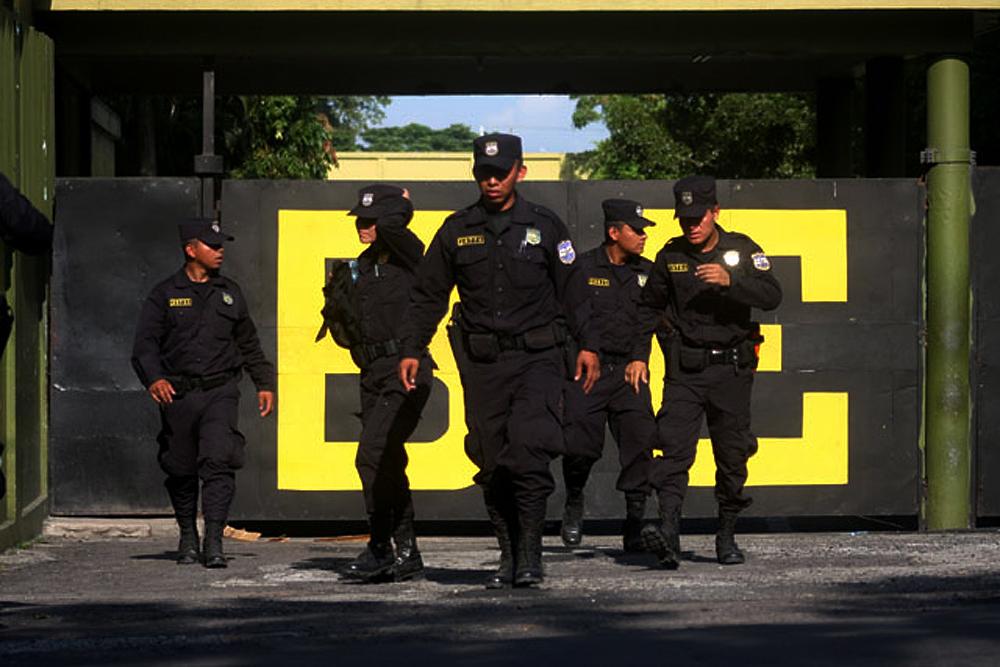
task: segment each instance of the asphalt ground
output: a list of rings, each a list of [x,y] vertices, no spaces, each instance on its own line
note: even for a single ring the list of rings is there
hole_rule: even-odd
[[[0,665],[313,665],[450,664],[499,665],[999,665],[1000,656],[1000,533],[994,530],[952,533],[808,533],[739,535],[748,563],[724,568],[715,562],[712,535],[684,536],[685,559],[677,572],[657,570],[651,557],[624,555],[615,536],[586,537],[582,548],[565,549],[556,536],[545,537],[546,583],[536,590],[485,591],[481,582],[497,561],[494,541],[480,537],[421,538],[427,576],[421,580],[375,585],[344,583],[335,572],[363,548],[363,541],[302,538],[248,542],[227,540],[228,570],[174,564],[175,539],[165,525],[153,530],[55,530],[29,546],[0,553]]]

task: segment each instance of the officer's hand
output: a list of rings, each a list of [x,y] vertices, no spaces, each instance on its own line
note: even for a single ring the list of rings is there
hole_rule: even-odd
[[[414,390],[416,387],[416,377],[419,367],[419,359],[415,358],[404,358],[400,360],[398,372],[401,383],[407,392]]]
[[[176,392],[171,383],[165,379],[159,379],[148,386],[148,391],[151,396],[158,404],[165,405],[172,404],[174,396]]]
[[[402,197],[406,199],[410,199],[410,194],[408,189],[407,188],[403,188],[402,195]]]
[[[257,393],[259,411],[261,418],[265,417],[271,413],[273,409],[275,401],[275,394],[273,391],[263,390]]]
[[[596,383],[600,376],[600,362],[597,354],[587,350],[581,350],[578,355],[575,369],[574,381],[578,381],[585,375],[582,387],[585,394],[588,394]]]
[[[625,369],[625,380],[633,389],[637,395],[640,390],[640,382],[647,384],[649,383],[648,367],[646,362],[636,360],[630,362]]]
[[[695,270],[696,277],[706,284],[727,287],[731,285],[731,278],[729,273],[722,265],[713,263],[699,265]]]

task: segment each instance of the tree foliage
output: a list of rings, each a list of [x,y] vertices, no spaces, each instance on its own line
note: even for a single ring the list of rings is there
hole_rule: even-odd
[[[366,129],[362,134],[362,138],[366,145],[361,149],[368,151],[408,152],[468,152],[477,135],[469,126],[462,124],[454,124],[442,129],[434,129],[418,123],[411,123],[404,126]]]
[[[223,156],[227,177],[288,179],[325,178],[331,165],[336,163],[336,151],[357,150],[359,138],[365,130],[383,119],[388,97],[360,96],[321,97],[297,96],[223,96],[216,101],[216,152]],[[123,137],[117,157],[119,175],[190,175],[193,170],[193,157],[202,152],[201,137],[202,101],[197,97],[151,97],[123,96],[107,99],[120,116],[123,124]]]
[[[383,108],[389,99],[378,97],[346,97],[324,98],[301,96],[241,97],[228,98],[224,118],[223,135],[230,176],[237,178],[299,179],[308,178],[325,178],[331,166],[336,163],[336,151],[358,149],[358,136],[369,126],[380,121],[384,116]]]
[[[579,128],[602,120],[611,134],[592,151],[575,156],[576,168],[594,178],[617,179],[669,179],[695,173],[712,174],[720,178],[808,178],[814,175],[813,157],[815,117],[808,95],[734,93],[730,94],[606,95],[579,96],[573,118],[574,125]]]

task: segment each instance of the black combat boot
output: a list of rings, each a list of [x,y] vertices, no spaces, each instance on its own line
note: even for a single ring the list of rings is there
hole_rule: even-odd
[[[511,523],[494,503],[492,492],[484,488],[484,499],[489,517],[493,525],[500,551],[499,568],[487,578],[485,585],[486,589],[500,589],[509,587],[513,584],[514,576],[514,536]]]
[[[681,509],[680,505],[674,506],[666,505],[661,497],[659,504],[660,518],[659,525],[648,525],[641,528],[640,537],[644,549],[655,554],[659,565],[663,569],[674,570],[679,567],[681,554],[679,540],[680,519]]]
[[[225,521],[205,520],[205,532],[202,550],[205,568],[218,569],[227,567],[227,561],[223,551],[223,533]]]
[[[542,539],[544,524],[544,517],[540,518],[526,517],[522,515],[519,522],[520,528],[517,551],[514,581],[514,587],[528,587],[540,584],[543,580],[542,551]]]
[[[180,536],[177,550],[178,554],[176,560],[177,564],[194,564],[200,561],[199,542],[199,537],[197,528],[196,517],[193,515],[189,516],[177,516],[177,522],[179,526],[179,532]]]
[[[421,555],[418,549],[416,540],[412,506],[409,506],[408,511],[404,510],[393,533],[393,539],[395,547],[395,557],[392,569],[392,575],[395,581],[403,581],[415,578],[423,574],[424,566]]]
[[[643,526],[646,504],[646,494],[639,492],[630,492],[625,494],[626,508],[625,519],[623,525],[623,548],[626,553],[636,553],[645,551],[640,534]]]
[[[566,493],[564,512],[561,525],[560,536],[565,546],[572,547],[579,546],[582,541],[582,532],[584,512],[584,489],[589,477],[590,470],[594,462],[580,457],[567,454],[563,457],[562,464],[563,477]]]
[[[718,562],[723,565],[729,565],[744,564],[745,556],[736,544],[734,536],[737,518],[737,514],[733,512],[719,512],[719,528],[716,538],[716,552]]]
[[[366,583],[380,583],[392,580],[395,557],[390,539],[391,533],[391,519],[386,513],[371,513],[369,517],[370,531],[370,539],[364,551],[351,561],[340,571],[340,575],[345,578]]]
[[[560,532],[561,539],[565,546],[572,547],[579,546],[582,541],[582,530],[584,511],[584,495],[582,489],[571,489],[567,488],[565,505]]]

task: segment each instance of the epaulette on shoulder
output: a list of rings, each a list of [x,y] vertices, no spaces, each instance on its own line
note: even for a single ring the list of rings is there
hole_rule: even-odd
[[[469,206],[455,211],[446,217],[445,221],[446,223],[450,222],[454,220],[460,220],[470,213],[476,206],[476,203]]]
[[[555,221],[562,221],[557,214],[546,207],[541,205],[532,203],[532,212],[543,216]]]

